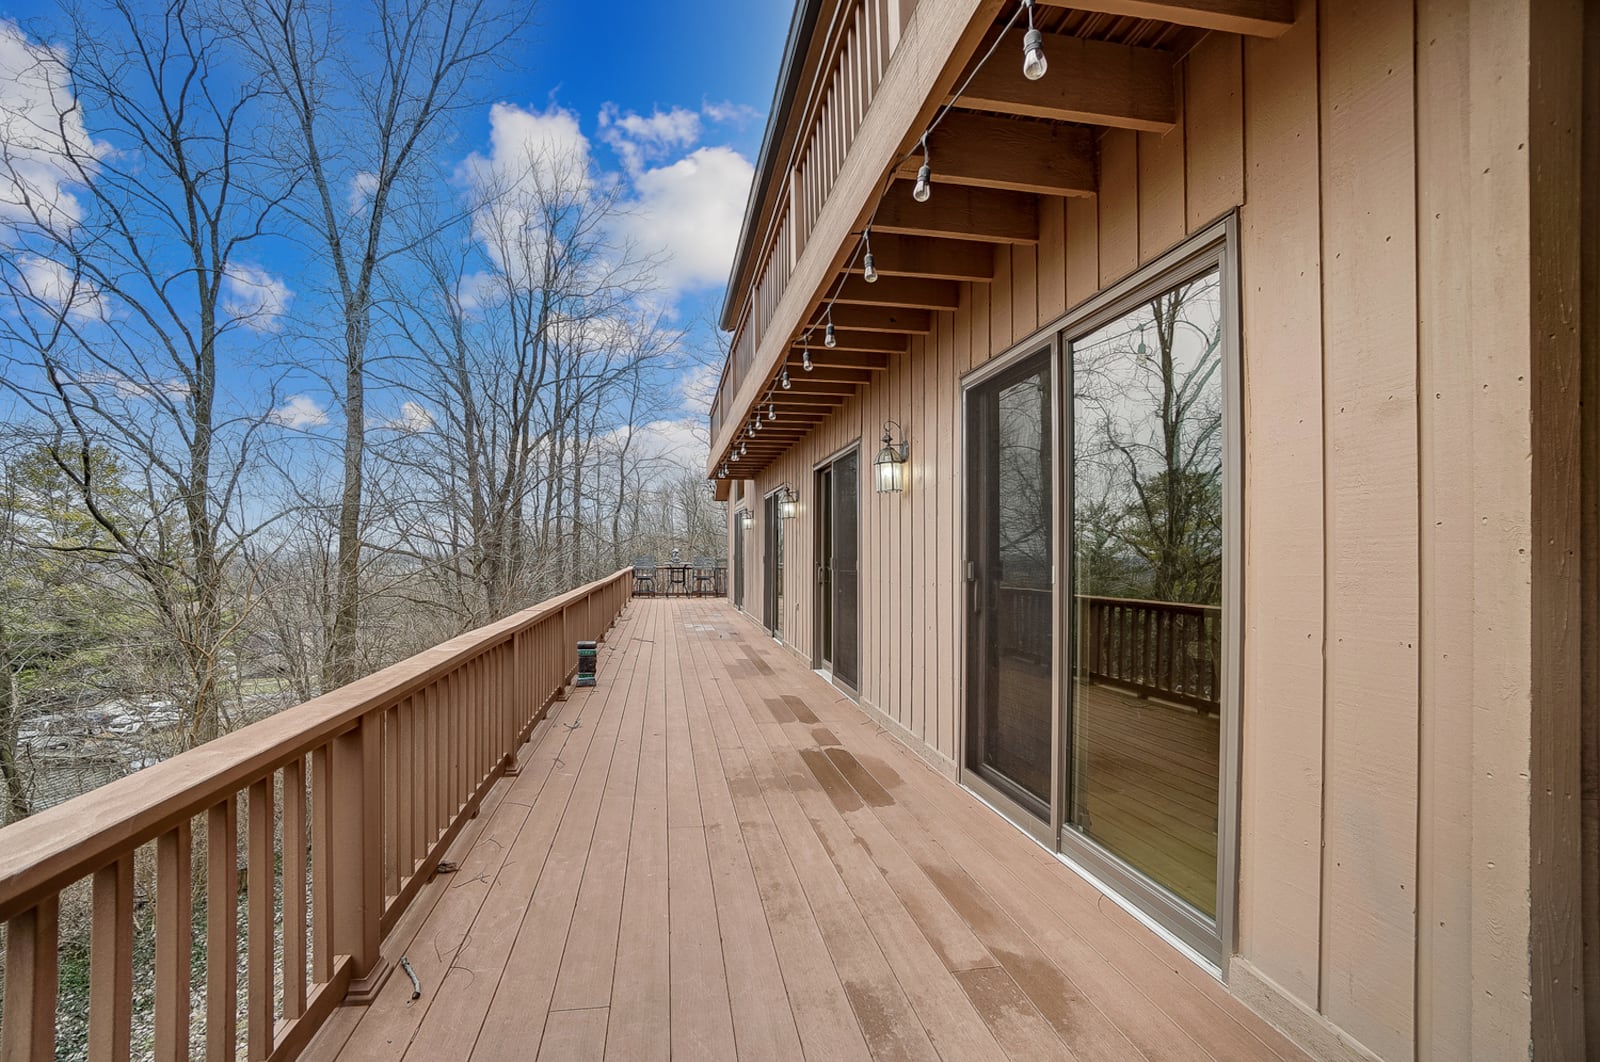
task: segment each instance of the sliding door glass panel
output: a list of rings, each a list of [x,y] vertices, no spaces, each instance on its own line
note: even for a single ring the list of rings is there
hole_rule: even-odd
[[[859,686],[858,551],[859,456],[855,451],[833,463],[831,478],[832,497],[830,507],[832,526],[830,534],[833,602],[831,611],[833,637],[832,660],[835,677],[853,689]]]
[[[1053,403],[1049,355],[1044,355],[996,380],[977,387],[971,397],[972,460],[969,541],[971,627],[973,631],[969,766],[1039,817],[1047,817],[1050,803],[1053,694]]]
[[[1074,635],[1069,737],[1070,777],[1066,823],[1214,920],[1217,906],[1223,526],[1223,327],[1219,273],[1213,270],[1177,285],[1070,345],[1073,396],[1072,549]]]

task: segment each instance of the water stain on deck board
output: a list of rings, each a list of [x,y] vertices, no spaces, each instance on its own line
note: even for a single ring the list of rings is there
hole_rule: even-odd
[[[874,807],[886,807],[894,804],[895,800],[847,749],[837,747],[825,749],[825,754],[866,803]]]
[[[837,737],[826,727],[817,726],[812,729],[811,734],[814,741],[820,746],[836,746],[841,744]]]
[[[801,698],[793,695],[784,695],[784,700],[792,711],[797,719],[808,725],[814,725],[818,723],[818,719]]]
[[[799,754],[837,810],[842,813],[860,810],[863,805],[858,794],[843,781],[826,755],[820,749],[800,749]]]
[[[777,698],[765,698],[764,703],[776,722],[781,723],[794,722],[795,718],[783,699]]]

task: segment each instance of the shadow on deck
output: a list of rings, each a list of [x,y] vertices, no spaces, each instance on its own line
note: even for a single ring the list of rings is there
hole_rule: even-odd
[[[521,755],[520,774],[500,781],[447,857],[459,866],[429,883],[384,945],[390,959],[406,957],[422,988],[397,971],[370,1007],[340,1009],[310,1046],[311,1058],[623,1059],[892,1058],[1269,1059],[1303,1056],[1208,976],[972,797],[927,766],[722,600],[659,599],[632,602],[602,650],[599,687],[557,704]]]

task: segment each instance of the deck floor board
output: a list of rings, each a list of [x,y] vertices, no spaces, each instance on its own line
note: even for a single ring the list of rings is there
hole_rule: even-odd
[[[431,884],[389,949],[405,948],[424,982],[424,998],[412,1002],[406,978],[391,978],[373,1005],[331,1024],[308,1051],[312,1058],[490,1058],[869,1059],[1299,1059],[1292,1045],[1176,951],[872,722],[862,711],[720,599],[635,600],[607,640],[597,689],[573,691],[521,752],[521,773],[497,785],[453,882]]]

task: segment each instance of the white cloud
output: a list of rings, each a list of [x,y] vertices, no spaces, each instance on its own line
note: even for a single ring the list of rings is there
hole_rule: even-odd
[[[728,147],[703,147],[669,165],[647,169],[637,175],[633,183],[635,197],[629,214],[619,219],[618,229],[647,252],[663,254],[665,259],[656,276],[672,294],[723,283],[728,275],[742,222],[743,211],[753,172],[752,163]]]
[[[698,418],[653,421],[632,430],[631,437],[627,428],[618,429],[610,434],[614,444],[629,442],[629,454],[645,462],[665,464],[699,472],[704,470],[708,451],[707,429],[704,421]]]
[[[297,394],[288,397],[284,404],[270,413],[268,417],[269,422],[284,427],[297,430],[326,425],[329,419],[326,408],[314,399],[304,394]]]
[[[144,399],[158,396],[179,397],[189,394],[189,387],[181,380],[176,378],[164,380],[149,379],[141,380],[117,371],[86,371],[75,376],[74,383],[86,390],[93,388],[108,389],[123,399]]]
[[[709,101],[702,104],[701,112],[707,120],[720,124],[728,123],[743,126],[750,122],[760,119],[762,112],[748,105],[725,101],[718,103]]]
[[[378,182],[378,175],[368,172],[359,172],[351,180],[347,194],[349,211],[353,214],[361,211],[367,202],[376,193]]]
[[[86,278],[76,274],[66,266],[53,260],[35,256],[24,256],[19,263],[20,278],[23,288],[32,298],[59,310],[65,310],[68,318],[80,321],[106,319],[106,306],[97,287]]]
[[[431,413],[418,402],[408,400],[403,402],[397,414],[380,422],[379,427],[408,434],[418,434],[431,429],[435,423],[435,419]]]
[[[679,380],[679,392],[685,411],[702,415],[708,415],[714,399],[720,376],[719,368],[712,365],[698,365],[687,371]]]
[[[473,153],[462,163],[461,174],[478,193],[488,193],[526,187],[533,181],[547,182],[576,172],[586,174],[590,158],[590,142],[582,132],[577,114],[553,104],[545,111],[528,110],[512,104],[496,103],[490,109],[490,146],[487,154]]]
[[[222,311],[254,330],[261,332],[276,332],[282,329],[282,318],[287,312],[294,295],[284,282],[261,268],[241,263],[234,263],[228,266],[223,282]]]
[[[97,159],[107,151],[105,145],[94,143],[87,132],[70,83],[62,51],[30,40],[14,21],[0,20],[0,221],[15,223],[35,220],[53,226],[68,226],[82,219],[82,206],[68,189],[93,173]]]
[[[701,121],[699,113],[680,107],[674,107],[665,112],[654,110],[650,116],[642,116],[631,111],[624,113],[614,103],[605,103],[600,111],[599,122],[602,138],[615,152],[628,174],[638,174],[647,161],[661,158],[672,152],[693,146],[700,139]]]

